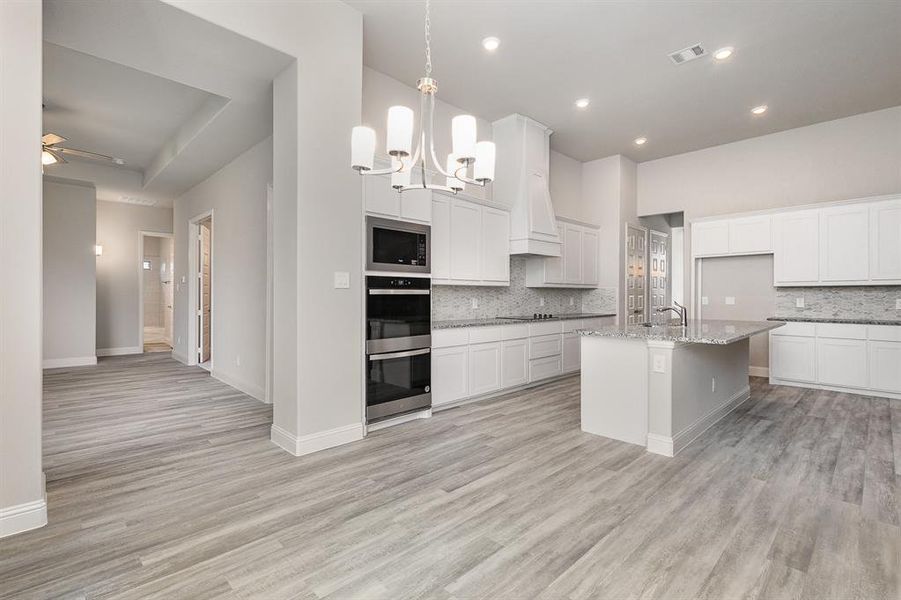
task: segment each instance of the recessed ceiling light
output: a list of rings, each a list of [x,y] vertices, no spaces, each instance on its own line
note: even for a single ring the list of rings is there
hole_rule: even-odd
[[[583,109],[588,107],[590,103],[590,99],[588,98],[581,98],[575,101],[575,106],[578,108]]]
[[[718,61],[722,61],[727,59],[734,53],[734,47],[729,46],[718,49],[713,55],[714,59]]]
[[[500,43],[499,38],[491,36],[493,37],[487,37],[482,40],[482,44],[484,49],[488,51],[495,51],[499,47]]]
[[[634,140],[635,144],[640,146],[645,144],[647,142],[647,138],[645,137],[639,137]]]
[[[767,110],[768,109],[767,105],[760,105],[751,109],[751,113],[755,115],[760,115],[764,114]]]

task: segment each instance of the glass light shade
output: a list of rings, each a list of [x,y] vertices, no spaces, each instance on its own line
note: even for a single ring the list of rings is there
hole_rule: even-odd
[[[95,256],[102,256],[103,250],[103,246],[98,244],[94,246]]]
[[[404,106],[391,106],[388,111],[387,132],[387,138],[386,149],[389,155],[394,156],[405,156],[411,154],[411,144],[413,132],[414,120],[414,113],[412,109]]]
[[[376,134],[374,130],[368,127],[362,126],[357,126],[352,129],[351,152],[351,158],[352,168],[359,171],[372,170],[373,164],[376,141]]]
[[[453,152],[457,157],[457,161],[470,161],[475,158],[475,151],[477,132],[477,126],[475,117],[468,115],[458,115],[452,119],[452,140]]]
[[[50,152],[46,150],[42,150],[41,161],[42,165],[50,165],[54,164],[58,162],[57,158]]]
[[[474,179],[481,182],[489,182],[493,181],[495,174],[495,166],[496,148],[494,142],[485,141],[477,143],[475,149]]]
[[[391,187],[395,189],[399,189],[410,185],[411,179],[412,169],[409,163],[396,157],[391,157],[391,166],[393,171],[391,175]],[[399,171],[396,170],[403,164],[403,169]]]
[[[463,190],[465,186],[464,182],[452,176],[457,170],[464,167],[457,162],[456,157],[453,153],[447,155],[446,170],[449,175],[446,179],[446,186],[457,191]]]

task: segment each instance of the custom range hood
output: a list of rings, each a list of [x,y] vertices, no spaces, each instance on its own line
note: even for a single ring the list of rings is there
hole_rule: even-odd
[[[561,242],[558,234],[555,215],[549,192],[549,140],[552,130],[534,120],[519,114],[513,114],[493,123],[493,137],[497,151],[496,175],[493,185],[493,199],[511,208],[510,242],[510,254],[561,257]]]

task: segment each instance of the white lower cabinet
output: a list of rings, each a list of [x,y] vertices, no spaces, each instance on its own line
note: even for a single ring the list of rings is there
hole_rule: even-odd
[[[867,341],[858,339],[817,338],[817,382],[826,385],[859,388],[864,388],[868,387],[867,362]]]
[[[561,355],[557,355],[530,360],[529,371],[529,381],[534,382],[562,374],[562,362]]]
[[[502,365],[501,360],[502,350],[500,342],[493,342],[471,345],[469,347],[469,373],[470,395],[479,395],[499,390],[501,386],[501,377]]]
[[[901,394],[901,342],[876,340],[869,340],[868,345],[869,373],[869,387],[880,391]]]
[[[431,355],[431,376],[432,398],[433,405],[439,405],[461,400],[469,396],[469,346],[457,346],[446,348],[433,348]]]
[[[771,335],[770,374],[773,378],[799,382],[808,382],[812,383],[816,381],[816,338],[806,337],[775,335]]]
[[[501,369],[502,387],[507,388],[526,384],[529,380],[529,361],[528,354],[529,342],[528,338],[507,340],[502,342],[501,354],[502,358]]]

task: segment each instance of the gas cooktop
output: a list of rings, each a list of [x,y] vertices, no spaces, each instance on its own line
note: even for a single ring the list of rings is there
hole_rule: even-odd
[[[544,320],[559,318],[560,317],[550,314],[535,313],[530,316],[500,316],[496,318],[506,320],[525,321]]]

